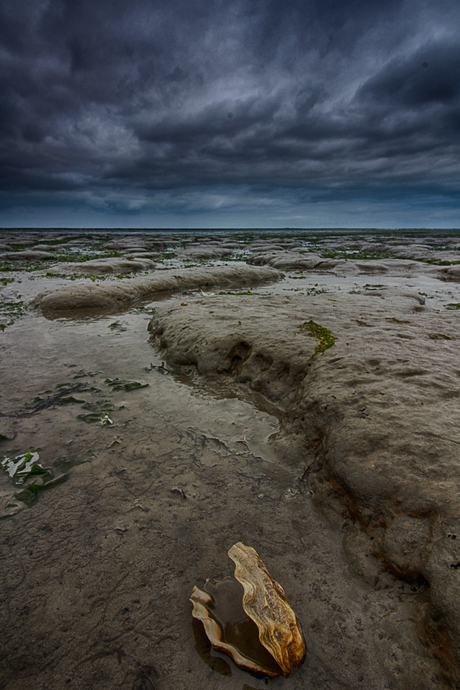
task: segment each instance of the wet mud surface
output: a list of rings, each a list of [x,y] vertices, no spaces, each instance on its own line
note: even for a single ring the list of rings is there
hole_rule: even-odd
[[[385,571],[377,582],[359,573],[366,551],[356,548],[355,562],[343,545],[355,528],[341,513],[323,509],[304,479],[310,456],[297,430],[285,452],[280,443],[285,403],[230,377],[205,378],[192,365],[173,366],[146,331],[154,310],[206,299],[206,285],[197,293],[162,294],[108,314],[84,313],[47,317],[26,307],[41,290],[69,286],[70,276],[46,277],[47,266],[30,271],[22,264],[1,274],[10,280],[1,291],[2,305],[13,305],[1,337],[0,457],[16,457],[25,452],[38,452],[43,467],[69,476],[50,490],[39,490],[30,508],[14,496],[19,492],[6,472],[0,473],[0,539],[1,561],[0,610],[2,634],[0,688],[11,690],[55,688],[255,689],[428,689],[456,687],[438,652],[426,644],[426,624],[430,603],[426,582],[409,582]],[[256,549],[273,577],[280,582],[303,627],[307,648],[306,662],[292,677],[269,680],[252,677],[209,648],[200,626],[192,619],[189,599],[193,586],[234,573],[227,552],[238,540]],[[280,283],[245,288],[260,300],[330,299],[326,321],[332,332],[334,302],[352,291],[410,290],[434,307],[431,346],[454,347],[457,339],[456,305],[460,300],[457,284],[434,277],[431,264],[418,277],[342,276],[325,272],[286,274]],[[40,406],[40,402],[82,383],[70,396],[76,400]],[[364,308],[354,316],[353,332],[358,335],[373,318]],[[171,244],[165,240],[154,261],[176,261],[164,257]],[[204,243],[196,242],[197,247],[179,247],[189,261]],[[223,239],[209,260],[219,265]],[[449,640],[438,631],[437,649]],[[76,277],[74,284],[92,282],[90,277]],[[405,334],[412,336],[411,324],[402,325]],[[440,323],[443,312],[448,313],[448,325]],[[134,238],[117,239],[129,246]],[[410,307],[423,304],[411,297]]]

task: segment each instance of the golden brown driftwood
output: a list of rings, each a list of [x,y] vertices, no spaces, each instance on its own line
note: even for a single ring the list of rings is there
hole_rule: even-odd
[[[286,601],[284,590],[269,574],[262,561],[254,549],[246,546],[240,542],[234,545],[228,553],[230,558],[235,562],[235,577],[244,587],[243,608],[258,627],[260,641],[270,652],[283,671],[287,675],[298,668],[305,656],[305,646],[297,617],[293,610]]]
[[[193,616],[202,622],[207,636],[214,648],[230,656],[238,666],[246,670],[271,676],[288,675],[299,667],[305,656],[305,646],[297,617],[287,602],[282,587],[271,578],[262,561],[254,549],[238,542],[227,552],[236,565],[235,576],[238,582],[231,577],[220,581],[209,579],[201,590],[195,586],[190,600],[193,604]]]

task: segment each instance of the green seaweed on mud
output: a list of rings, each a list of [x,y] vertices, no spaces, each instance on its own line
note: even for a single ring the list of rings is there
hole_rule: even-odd
[[[322,354],[328,349],[333,346],[336,341],[336,337],[334,337],[328,329],[318,324],[312,320],[310,320],[302,324],[298,327],[308,333],[312,337],[317,338],[318,342],[317,347],[316,345],[314,356],[321,353]]]
[[[0,318],[2,319],[2,323],[0,323],[0,328],[3,332],[7,326],[11,326],[16,320],[26,314],[27,308],[22,300],[11,301],[1,297],[0,300]]]
[[[47,390],[36,396],[31,402],[24,405],[23,409],[15,412],[9,415],[15,417],[28,417],[41,411],[63,404],[76,403],[80,404],[85,402],[85,400],[76,398],[72,394],[78,391],[81,392],[90,390],[85,383],[70,384],[68,383],[56,384],[57,393],[52,394],[52,390]],[[41,397],[45,395],[48,397]]]
[[[446,334],[442,333],[431,333],[427,336],[431,339],[434,340],[452,340],[452,338]]]
[[[128,330],[120,321],[116,321],[109,324],[108,328],[113,331],[120,332],[118,333],[124,332]]]
[[[77,379],[87,377],[94,377],[101,372],[99,371],[92,372],[90,371],[86,371],[82,369],[81,369],[73,375],[73,379]],[[77,366],[75,365],[69,365],[72,366]]]
[[[432,258],[434,259],[422,259],[422,262],[425,263],[432,265],[441,266],[447,266],[458,265],[460,262],[458,261],[452,261],[436,258]]]
[[[17,486],[24,484],[29,477],[47,473],[39,461],[39,453],[36,451],[29,451],[20,455],[12,457],[5,457],[0,461],[0,465],[5,473],[6,472],[13,483]]]
[[[387,318],[388,321],[391,321],[398,324],[407,324],[412,325],[412,322],[407,320],[402,320],[395,317],[390,317],[392,318]]]
[[[134,310],[135,313],[144,313],[152,315],[154,315],[156,311],[156,308],[146,305],[141,305],[137,307]]]
[[[4,457],[0,462],[0,466],[8,476],[13,486],[20,489],[11,495],[4,506],[6,513],[0,513],[0,519],[13,515],[21,509],[18,501],[28,507],[37,502],[40,492],[55,487],[69,478],[68,467],[79,464],[77,460],[67,466],[57,460],[53,465],[55,469],[60,470],[60,474],[56,475],[53,469],[44,467],[39,461],[39,451],[29,451],[14,457]]]
[[[0,271],[22,271],[30,273],[39,270],[47,270],[53,267],[54,264],[65,263],[83,263],[91,260],[95,260],[105,258],[118,258],[122,256],[122,252],[110,250],[101,250],[94,247],[90,247],[90,251],[84,253],[70,250],[65,253],[60,253],[48,259],[10,259],[6,256],[0,264]],[[26,247],[18,245],[16,249],[12,246],[13,251],[21,251]],[[33,249],[41,249],[38,246]]]
[[[104,425],[108,425],[112,423],[112,420],[110,420],[109,413],[115,409],[115,407],[110,401],[101,399],[92,403],[88,402],[81,407],[89,412],[77,415],[77,418],[87,423],[100,423]]]
[[[69,396],[60,399],[57,404],[82,404],[86,402],[84,399],[80,399],[76,398],[73,396]]]
[[[247,291],[243,292],[222,291],[221,291],[217,294],[222,295],[233,295],[238,296],[249,295],[253,295],[253,293],[249,288]]]
[[[190,376],[193,371],[189,370],[183,371],[181,367],[171,368],[167,368],[164,362],[162,362],[161,365],[154,365],[152,364],[148,367],[144,367],[144,371],[150,372],[154,370],[165,376],[171,376],[175,377]]]
[[[53,488],[58,485],[66,481],[69,477],[68,472],[57,477],[53,477],[47,481],[41,484],[31,484],[19,492],[15,493],[14,498],[24,503],[27,507],[31,507],[38,499],[41,491]]]
[[[317,296],[319,295],[327,292],[327,290],[322,288],[321,289],[319,288],[313,287],[305,292],[306,296]]]
[[[460,310],[460,303],[451,303],[447,305],[446,304],[446,309],[451,310]]]
[[[134,381],[123,380],[118,378],[110,379],[110,378],[105,379],[105,383],[110,386],[114,390],[123,390],[127,392],[147,387],[150,385],[147,383],[142,383]]]

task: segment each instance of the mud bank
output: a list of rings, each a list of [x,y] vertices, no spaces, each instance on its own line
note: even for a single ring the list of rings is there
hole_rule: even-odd
[[[148,258],[136,256],[137,257],[117,258],[106,258],[89,260],[84,262],[64,263],[53,266],[48,269],[48,274],[56,273],[57,274],[68,273],[92,275],[103,274],[116,274],[125,275],[133,272],[151,270],[155,268],[155,263]]]
[[[280,274],[274,269],[266,267],[258,268],[247,266],[223,266],[219,267],[191,268],[160,271],[151,277],[135,278],[128,282],[110,281],[89,285],[71,285],[55,291],[41,293],[31,302],[31,306],[39,307],[43,311],[71,311],[81,309],[103,310],[117,307],[157,293],[189,289],[206,286],[235,287],[279,280]]]
[[[432,265],[417,261],[401,258],[402,259],[386,258],[361,260],[361,261],[344,258],[325,258],[315,253],[299,250],[301,251],[283,251],[255,253],[247,259],[249,264],[260,266],[271,266],[281,271],[290,270],[297,270],[309,272],[313,274],[328,272],[338,276],[351,276],[368,275],[400,277],[412,277],[430,275],[441,280],[460,281],[459,265],[447,266]]]
[[[458,453],[459,341],[460,331],[458,314],[446,311],[435,313],[418,293],[392,289],[371,294],[354,294],[297,298],[223,295],[160,307],[148,327],[165,360],[175,366],[196,366],[198,372],[209,379],[232,382],[261,393],[282,411],[282,429],[274,443],[285,449],[285,459],[304,468],[303,480],[323,510],[332,510],[343,517],[345,551],[355,571],[375,588],[385,587],[387,572],[427,593],[430,603],[420,634],[439,659],[454,683],[460,682],[460,535]]]

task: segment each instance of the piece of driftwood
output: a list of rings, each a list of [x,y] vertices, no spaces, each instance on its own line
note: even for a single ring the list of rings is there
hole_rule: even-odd
[[[194,587],[191,599],[194,617],[202,621],[207,636],[214,648],[230,656],[237,665],[245,670],[274,677],[282,675],[288,676],[299,667],[305,657],[305,645],[297,616],[287,602],[283,588],[272,578],[255,550],[238,542],[227,552],[235,564],[235,578],[216,580],[208,579],[202,589]]]

